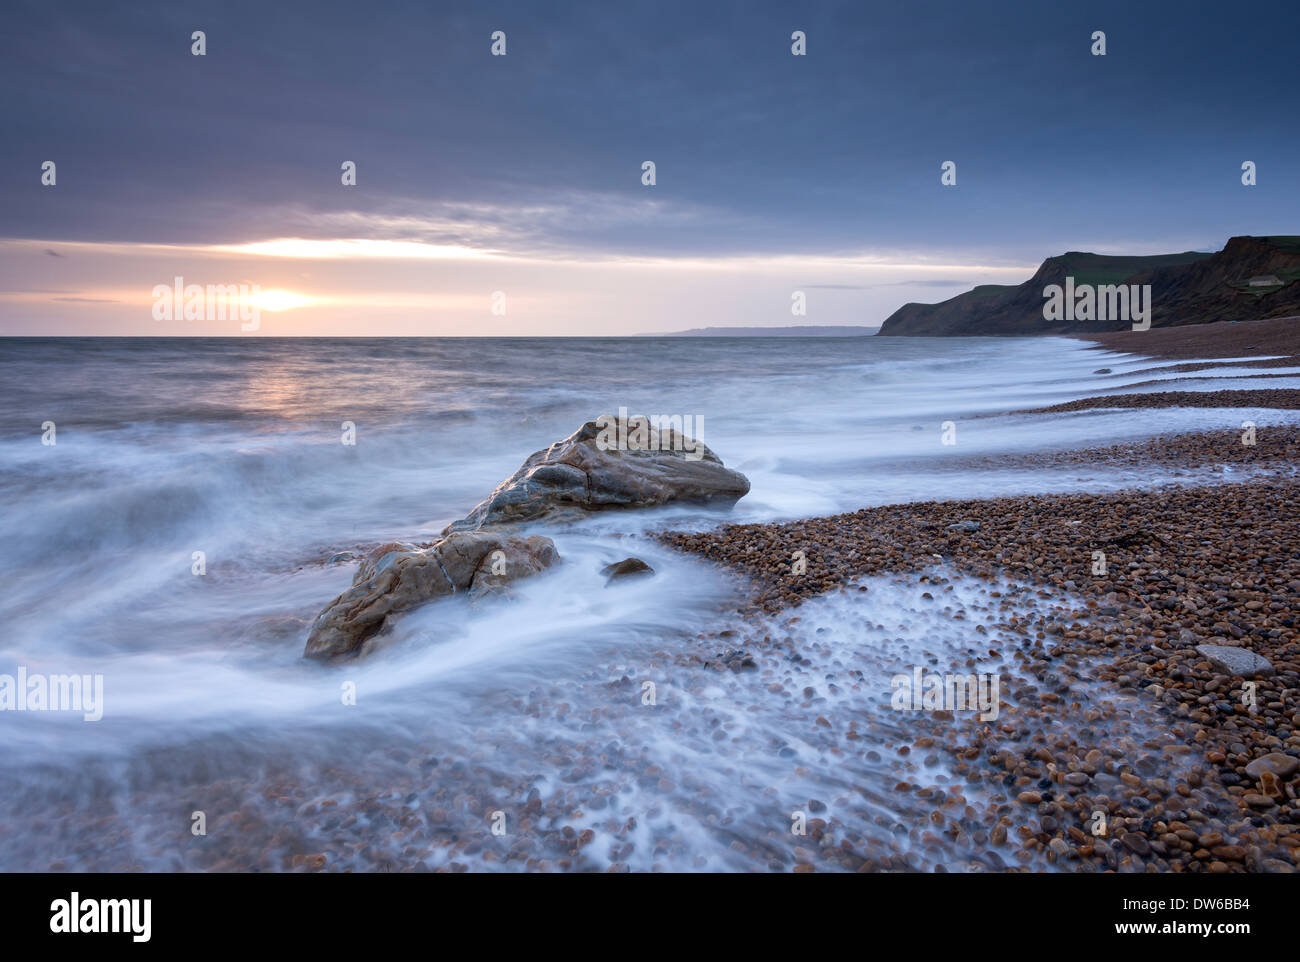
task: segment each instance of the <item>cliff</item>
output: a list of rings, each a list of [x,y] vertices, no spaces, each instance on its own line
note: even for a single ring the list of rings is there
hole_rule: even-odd
[[[1191,252],[1149,256],[1114,256],[1074,251],[1046,259],[1032,278],[1018,286],[984,285],[937,304],[906,303],[883,323],[879,336],[949,336],[1062,334],[1124,330],[1132,326],[1128,319],[1044,320],[1045,287],[1064,284],[1071,277],[1076,288],[1085,285],[1151,285],[1151,327],[1300,315],[1300,236],[1233,237],[1218,253]]]

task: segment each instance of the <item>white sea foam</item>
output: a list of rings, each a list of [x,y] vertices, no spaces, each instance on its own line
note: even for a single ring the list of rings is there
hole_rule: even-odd
[[[1180,479],[1180,472],[999,469],[953,470],[957,459],[1107,445],[1180,431],[1296,422],[1292,412],[1185,409],[1094,411],[1049,416],[1005,414],[1153,379],[1150,361],[1092,350],[1069,340],[860,338],[798,341],[442,341],[6,342],[0,354],[0,395],[10,416],[0,434],[0,554],[7,575],[0,590],[0,674],[23,664],[33,671],[104,675],[104,718],[91,727],[60,717],[1,717],[0,759],[11,774],[27,765],[74,766],[88,754],[137,766],[151,748],[228,737],[262,752],[336,760],[349,737],[403,738],[433,721],[467,742],[508,735],[517,753],[565,735],[562,729],[483,716],[486,695],[557,683],[651,648],[691,652],[697,632],[726,624],[736,586],[717,571],[635,536],[665,527],[798,517],[920,499],[1105,488]],[[389,540],[426,540],[467,511],[535,450],[622,406],[634,411],[678,411],[707,418],[709,448],[752,480],[752,492],[731,511],[682,507],[602,516],[552,531],[565,564],[521,587],[516,601],[473,608],[457,597],[395,619],[384,652],[345,667],[322,667],[300,659],[311,617],[351,581],[352,564],[327,564],[332,553]],[[692,710],[724,716],[755,733],[777,721],[738,714],[734,679],[690,693]],[[597,569],[628,554],[648,559],[657,576],[607,591]],[[645,749],[677,758],[702,785],[719,780],[711,759],[662,744]],[[776,773],[732,753],[754,784],[775,784]],[[923,627],[938,646],[965,644],[936,622]],[[36,425],[58,423],[57,445],[42,446]],[[1224,370],[1175,389],[1215,389]],[[356,683],[357,706],[340,703],[341,682]],[[339,443],[345,419],[358,428],[355,448]],[[942,444],[944,421],[955,424],[956,445]],[[193,552],[204,552],[205,574],[192,574]],[[1271,378],[1247,386],[1287,386]]]

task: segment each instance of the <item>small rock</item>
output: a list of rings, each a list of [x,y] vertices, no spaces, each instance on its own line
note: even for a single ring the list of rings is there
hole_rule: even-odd
[[[1255,759],[1246,766],[1245,771],[1247,775],[1253,778],[1259,778],[1265,774],[1271,774],[1280,779],[1287,779],[1300,768],[1300,760],[1292,756],[1274,752]]]
[[[1149,854],[1150,848],[1148,841],[1144,836],[1136,833],[1128,833],[1123,836],[1122,841],[1125,846],[1135,853],[1141,856]]]
[[[1272,664],[1262,656],[1243,648],[1218,645],[1204,644],[1196,646],[1196,650],[1215,667],[1236,676],[1248,677],[1267,676],[1273,675],[1275,670]]]
[[[621,561],[608,565],[601,569],[600,573],[607,577],[606,588],[616,579],[630,577],[650,575],[654,575],[654,569],[640,558],[630,557]]]

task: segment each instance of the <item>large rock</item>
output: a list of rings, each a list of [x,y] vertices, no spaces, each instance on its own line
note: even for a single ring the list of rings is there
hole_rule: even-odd
[[[539,536],[523,538],[470,532],[452,534],[426,548],[404,543],[389,543],[371,551],[358,568],[351,587],[325,607],[315,619],[303,656],[322,660],[356,652],[365,641],[381,631],[390,615],[403,612],[437,598],[465,591],[473,596],[502,590],[507,583],[535,574],[560,560],[552,539]]]
[[[1196,650],[1215,667],[1231,675],[1246,677],[1267,676],[1273,675],[1275,670],[1272,664],[1265,658],[1245,648],[1207,644],[1196,645]]]
[[[611,446],[613,417],[584,424],[576,433],[529,457],[520,468],[464,519],[449,525],[444,533],[476,530],[487,526],[547,519],[577,518],[590,511],[617,508],[645,508],[673,502],[733,503],[748,492],[751,486],[743,474],[727,468],[707,446],[670,428],[638,427],[636,418],[627,419],[629,446]]]

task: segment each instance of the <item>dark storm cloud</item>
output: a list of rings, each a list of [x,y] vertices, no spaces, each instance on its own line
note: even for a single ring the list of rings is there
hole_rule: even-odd
[[[0,12],[0,78],[5,90],[0,176],[4,236],[62,240],[123,240],[158,243],[233,243],[278,236],[389,236],[532,250],[563,249],[656,254],[991,246],[1043,254],[1044,238],[1194,237],[1214,245],[1231,233],[1295,228],[1297,126],[1278,121],[1277,106],[1295,100],[1294,39],[1299,16],[1293,0],[1234,7],[1180,3],[913,3],[900,4],[748,2],[690,3],[14,3]],[[1244,159],[1259,163],[1259,188],[1243,189],[1235,173]],[[958,163],[958,187],[939,187],[939,163]],[[358,187],[340,187],[339,164],[358,163]],[[490,33],[507,31],[508,56],[489,56]],[[40,163],[58,162],[57,187],[40,186]],[[1107,31],[1107,57],[1088,54],[1094,29]],[[790,56],[793,29],[807,32],[808,56]],[[641,161],[657,163],[657,187],[640,185]],[[192,31],[206,31],[207,56],[190,56]]]

